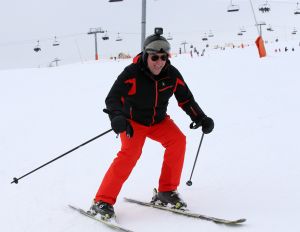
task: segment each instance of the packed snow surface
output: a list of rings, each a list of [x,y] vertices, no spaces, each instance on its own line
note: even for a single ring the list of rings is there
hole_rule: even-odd
[[[266,232],[299,231],[300,195],[299,179],[300,175],[299,121],[300,115],[300,87],[299,70],[300,48],[295,45],[295,52],[290,51],[293,44],[289,44],[289,52],[274,52],[275,45],[268,47],[271,51],[266,58],[260,59],[254,46],[232,49],[228,48],[224,51],[211,49],[203,57],[184,55],[171,58],[171,62],[180,70],[200,106],[215,122],[215,129],[210,135],[205,135],[192,181],[193,185],[188,187],[185,183],[189,178],[201,136],[201,129],[189,130],[190,119],[178,106],[174,97],[170,102],[168,112],[187,137],[187,149],[181,184],[178,189],[191,211],[226,219],[247,218],[247,222],[241,226],[232,228],[197,219],[187,218],[169,213],[124,202],[123,196],[148,201],[152,198],[152,188],[157,187],[164,150],[161,145],[148,139],[145,144],[141,158],[123,188],[115,205],[115,209],[119,223],[134,231],[194,231],[217,232],[221,231],[250,232]],[[104,175],[119,149],[120,142],[112,132],[100,138],[30,175],[20,180],[19,184],[10,184],[14,177],[19,177],[39,166],[101,133],[111,128],[109,118],[101,111],[105,107],[104,100],[111,86],[118,75],[131,60],[118,61],[108,60],[47,68],[8,70],[0,70],[0,103],[1,107],[0,136],[1,231],[20,232],[54,232],[111,231],[110,228],[84,217],[68,208],[68,203],[88,209]]]

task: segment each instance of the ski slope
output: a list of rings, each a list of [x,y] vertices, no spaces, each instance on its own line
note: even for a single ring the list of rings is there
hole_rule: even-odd
[[[157,142],[147,140],[140,160],[120,193],[115,209],[120,224],[134,231],[150,232],[155,231],[193,231],[217,232],[221,231],[256,232],[269,231],[276,232],[300,230],[298,219],[300,212],[299,162],[300,158],[299,138],[300,122],[300,87],[299,70],[300,46],[291,42],[280,46],[295,47],[295,51],[276,53],[270,43],[268,58],[259,59],[256,48],[252,46],[242,49],[210,50],[202,57],[184,55],[172,58],[171,62],[180,70],[199,104],[207,114],[215,120],[215,130],[204,138],[193,178],[193,185],[189,187],[185,184],[189,177],[201,136],[201,130],[189,130],[190,119],[177,105],[175,98],[171,100],[168,112],[187,136],[187,150],[181,184],[178,190],[186,201],[191,211],[226,219],[247,218],[247,222],[242,226],[232,228],[205,221],[188,218],[123,202],[123,196],[146,201],[152,198],[152,189],[157,186],[162,161],[163,149]],[[69,65],[52,68],[5,70],[0,71],[0,101],[1,109],[0,132],[0,178],[1,192],[0,205],[1,231],[20,232],[53,232],[112,231],[105,226],[82,216],[68,208],[68,203],[88,209],[104,174],[118,151],[120,143],[113,132],[108,134],[21,180],[19,184],[10,184],[13,177],[18,177],[110,128],[109,118],[102,111],[105,97],[116,77],[131,60],[123,61],[103,61]]]

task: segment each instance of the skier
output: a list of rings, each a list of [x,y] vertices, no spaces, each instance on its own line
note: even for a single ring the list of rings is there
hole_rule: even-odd
[[[156,199],[165,204],[170,204],[179,208],[188,206],[178,194],[177,190],[180,180],[184,159],[186,144],[186,138],[174,122],[167,113],[168,102],[172,95],[174,94],[179,106],[189,115],[192,121],[190,126],[192,130],[202,126],[203,133],[208,134],[213,130],[214,126],[213,120],[205,114],[196,102],[192,94],[180,73],[175,67],[171,65],[169,58],[170,48],[170,44],[162,35],[162,28],[155,28],[155,33],[147,37],[143,45],[143,51],[133,59],[133,63],[127,66],[114,83],[105,101],[112,128],[115,133],[120,134],[121,144],[121,148],[105,175],[97,192],[90,210],[93,215],[99,214],[104,218],[108,219],[115,215],[113,206],[122,187],[122,186],[129,176],[141,154],[146,137],[161,143],[165,150],[163,162]]]

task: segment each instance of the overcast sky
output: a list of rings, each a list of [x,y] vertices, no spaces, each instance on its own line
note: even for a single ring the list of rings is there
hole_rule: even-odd
[[[141,30],[141,16],[142,0],[126,0],[122,2],[110,3],[106,0],[23,0],[14,0],[6,1],[2,0],[0,11],[0,26],[1,30],[0,45],[0,69],[45,66],[58,56],[62,63],[69,63],[90,60],[94,58],[94,37],[86,34],[90,28],[100,27],[107,31],[110,40],[104,42],[99,34],[98,42],[99,58],[107,58],[111,56],[115,56],[120,52],[130,53],[132,56],[140,51]],[[210,42],[211,44],[219,42],[243,42],[254,41],[257,34],[249,0],[232,1],[240,6],[240,11],[235,13],[228,13],[227,10],[230,0],[212,0],[208,1],[192,0],[147,0],[147,35],[152,34],[154,27],[159,26],[164,28],[166,38],[170,34],[173,38],[171,42],[173,51],[177,52],[183,40],[198,47],[203,46],[202,37],[211,30],[215,36]],[[266,34],[264,38],[299,39],[299,34],[293,37],[290,33],[294,27],[300,30],[300,15],[294,16],[293,12],[296,8],[296,1],[269,1],[272,8],[270,13],[263,14],[257,10],[258,6],[266,1],[260,0],[253,0],[257,20],[264,20],[267,24],[271,24],[275,31],[273,34]],[[236,36],[242,26],[248,30],[243,37]],[[32,50],[37,44],[38,39],[40,42],[41,52],[37,53]],[[55,35],[61,46],[52,47]],[[124,39],[120,42],[116,41],[118,34]]]

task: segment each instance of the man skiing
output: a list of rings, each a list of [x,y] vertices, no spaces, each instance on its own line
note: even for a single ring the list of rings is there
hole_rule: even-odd
[[[95,197],[92,205],[90,211],[93,215],[99,214],[105,218],[109,218],[115,215],[113,206],[122,187],[122,186],[129,176],[141,154],[144,143],[147,137],[161,143],[165,150],[163,163],[159,181],[158,192],[154,199],[159,201],[163,204],[170,204],[174,206],[178,209],[187,205],[178,194],[177,190],[180,180],[184,159],[186,144],[186,138],[171,118],[166,114],[169,99],[174,94],[179,106],[190,116],[192,122],[190,128],[195,129],[202,126],[203,133],[208,134],[214,129],[214,121],[206,115],[195,101],[192,94],[180,73],[175,67],[171,65],[169,58],[170,48],[170,44],[162,35],[162,28],[155,28],[155,33],[147,37],[143,46],[143,51],[134,58],[133,63],[127,66],[114,83],[105,101],[107,109],[104,110],[109,114],[111,122],[111,126],[115,133],[120,134],[121,144],[121,148],[105,175]]]

